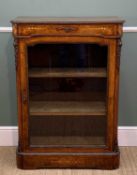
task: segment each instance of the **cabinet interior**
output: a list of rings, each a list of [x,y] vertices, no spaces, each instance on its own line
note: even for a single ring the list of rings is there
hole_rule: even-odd
[[[68,146],[72,147],[76,145],[83,146],[88,146],[105,145],[106,141],[107,109],[106,110],[107,94],[107,69],[108,47],[97,44],[85,43],[78,43],[68,44],[64,43],[48,44],[44,43],[27,47],[28,72],[29,86],[29,125],[30,144],[33,146],[44,146],[42,147],[51,146]]]

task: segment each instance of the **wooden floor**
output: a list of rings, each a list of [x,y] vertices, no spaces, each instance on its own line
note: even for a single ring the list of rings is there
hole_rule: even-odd
[[[33,170],[21,170],[16,168],[16,161],[15,154],[16,150],[15,147],[0,147],[0,175],[137,175],[137,147],[122,147],[120,148],[121,154],[121,161],[120,168],[116,170],[92,170],[86,169],[87,170],[78,169],[80,170],[70,169],[51,169]]]

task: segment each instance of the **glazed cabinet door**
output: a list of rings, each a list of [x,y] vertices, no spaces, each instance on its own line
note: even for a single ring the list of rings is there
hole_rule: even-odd
[[[99,152],[102,150],[107,151],[112,150],[115,137],[114,130],[116,125],[115,114],[116,106],[113,105],[116,99],[116,91],[114,95],[115,80],[116,76],[115,70],[116,66],[116,41],[112,39],[107,39],[91,37],[80,37],[62,38],[45,37],[41,38],[32,38],[25,40],[20,40],[19,49],[19,63],[20,67],[18,71],[19,76],[18,80],[20,83],[20,100],[21,106],[20,135],[23,141],[22,148],[31,151],[37,150],[47,152],[62,151],[92,152],[95,150]]]

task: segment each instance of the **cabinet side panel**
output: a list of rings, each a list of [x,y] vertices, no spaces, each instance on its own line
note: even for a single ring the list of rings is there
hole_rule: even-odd
[[[115,143],[117,139],[117,110],[116,105],[117,107],[118,101],[116,100],[118,100],[117,96],[118,92],[118,75],[116,67],[117,63],[117,40],[111,40],[110,43],[109,51],[108,70],[108,133],[108,144],[111,151],[113,151],[116,143]]]

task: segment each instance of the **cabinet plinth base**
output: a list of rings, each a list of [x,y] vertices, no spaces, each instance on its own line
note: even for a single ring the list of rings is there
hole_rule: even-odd
[[[116,151],[107,153],[102,152],[102,153],[58,153],[55,154],[51,153],[32,153],[18,152],[17,150],[17,164],[18,168],[25,169],[33,169],[52,168],[81,168],[104,169],[115,169],[119,167],[119,151],[117,148]]]

